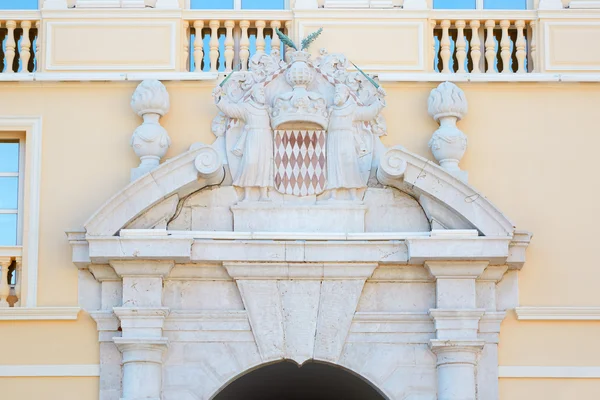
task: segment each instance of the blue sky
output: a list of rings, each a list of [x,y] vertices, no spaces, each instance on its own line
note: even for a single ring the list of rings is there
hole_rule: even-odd
[[[484,0],[484,8],[489,9],[526,9],[527,0]],[[476,0],[434,0],[434,8],[445,9],[471,9],[475,8]]]

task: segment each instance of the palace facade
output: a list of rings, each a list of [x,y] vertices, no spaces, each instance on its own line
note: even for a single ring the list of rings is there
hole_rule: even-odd
[[[178,0],[44,0],[29,2],[0,2],[0,335],[0,398],[70,400],[224,400],[229,399],[592,400],[600,397],[600,322],[599,272],[595,259],[599,182],[592,178],[600,141],[597,117],[600,93],[600,2],[592,0],[463,1],[399,0],[192,1]]]

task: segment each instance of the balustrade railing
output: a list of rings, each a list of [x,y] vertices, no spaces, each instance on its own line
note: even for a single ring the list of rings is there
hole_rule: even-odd
[[[21,306],[21,296],[22,264],[22,260],[21,256],[0,256],[0,308],[17,307]]]
[[[435,19],[431,20],[433,54],[432,67],[433,71],[443,73],[499,73],[503,74],[537,72],[537,42],[536,33],[537,21],[532,17],[519,16],[511,18],[493,18],[494,13],[490,13],[490,18],[455,18]]]
[[[2,43],[0,50],[0,70],[3,74],[24,73],[31,73],[39,70],[39,63],[41,44],[39,37],[41,22],[39,17],[30,18],[26,17],[21,19],[13,18],[2,19],[0,26],[0,40]]]
[[[291,14],[279,12],[271,14],[265,13],[264,17],[247,18],[249,13],[243,13],[237,19],[220,17],[216,15],[215,18],[207,18],[207,13],[203,13],[203,18],[199,19],[194,18],[186,19],[184,25],[186,32],[186,39],[183,50],[184,58],[183,63],[187,71],[200,72],[223,72],[227,73],[238,69],[247,71],[249,59],[258,51],[262,51],[282,57],[283,50],[280,39],[275,33],[275,28],[290,34],[292,23]],[[231,16],[237,15],[231,12]]]

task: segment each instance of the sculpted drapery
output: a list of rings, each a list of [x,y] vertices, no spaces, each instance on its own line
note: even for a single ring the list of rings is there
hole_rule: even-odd
[[[257,87],[252,93],[249,99],[236,103],[232,102],[226,97],[221,97],[222,91],[216,90],[215,95],[217,108],[230,118],[242,120],[245,124],[244,131],[232,152],[237,156],[241,156],[242,160],[237,174],[234,178],[233,185],[244,188],[245,192],[244,200],[249,201],[249,188],[260,188],[261,195],[260,200],[264,201],[268,200],[268,188],[274,186],[273,175],[273,136],[268,107],[265,103],[265,95],[262,87]]]
[[[331,198],[335,200],[338,189],[349,189],[352,200],[356,200],[356,189],[366,186],[359,169],[359,154],[362,146],[359,139],[356,135],[355,123],[361,121],[369,121],[375,119],[385,105],[384,101],[379,96],[370,106],[360,106],[350,94],[349,89],[346,85],[338,84],[335,91],[334,102],[330,109],[330,113],[327,137],[327,189],[332,191]]]

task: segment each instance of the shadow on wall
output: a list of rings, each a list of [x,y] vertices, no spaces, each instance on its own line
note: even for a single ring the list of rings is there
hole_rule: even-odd
[[[285,361],[261,367],[240,377],[228,385],[212,399],[217,400],[236,400],[240,399],[251,400],[329,400],[333,399],[356,400],[385,400],[385,397],[367,382],[356,375],[340,367],[322,363],[308,362],[300,367],[295,363],[290,361]]]

